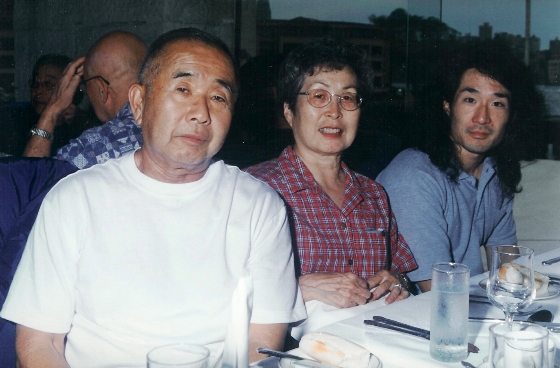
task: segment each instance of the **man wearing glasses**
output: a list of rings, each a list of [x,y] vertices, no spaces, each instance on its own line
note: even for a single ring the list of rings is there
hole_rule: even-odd
[[[82,135],[57,151],[56,158],[68,161],[80,169],[86,168],[139,148],[142,142],[141,129],[135,122],[128,103],[128,89],[135,82],[142,60],[146,53],[146,44],[137,36],[127,32],[117,31],[106,34],[93,45],[85,56],[76,60],[67,67],[62,78],[57,85],[34,130],[24,152],[24,156],[33,157],[49,156],[57,116],[68,107],[78,86],[87,94],[98,118],[106,124],[84,131]]]

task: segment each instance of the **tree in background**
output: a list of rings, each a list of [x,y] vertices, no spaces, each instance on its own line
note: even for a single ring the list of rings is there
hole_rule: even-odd
[[[426,71],[433,68],[433,62],[440,54],[445,44],[459,43],[460,33],[434,17],[425,18],[420,16],[410,15],[403,8],[398,8],[388,16],[377,16],[373,14],[369,16],[369,21],[374,25],[385,29],[388,38],[390,51],[390,69],[391,80],[395,83],[406,83],[413,87],[419,84],[423,84]],[[407,43],[408,45],[408,59],[407,56]]]

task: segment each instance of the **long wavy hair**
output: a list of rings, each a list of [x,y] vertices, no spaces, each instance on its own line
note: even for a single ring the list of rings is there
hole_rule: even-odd
[[[521,178],[520,160],[531,160],[543,156],[546,150],[544,122],[545,112],[544,98],[538,91],[526,66],[511,53],[510,48],[505,45],[491,42],[464,45],[446,54],[437,69],[439,74],[435,79],[435,83],[424,91],[416,116],[423,125],[421,140],[415,146],[429,155],[431,162],[447,175],[451,180],[456,182],[462,168],[456,147],[451,138],[451,118],[443,110],[443,102],[448,102],[452,110],[454,98],[465,72],[470,69],[475,69],[479,72],[497,81],[511,92],[509,120],[505,127],[505,132],[501,142],[486,154],[493,160],[504,196],[511,197],[522,190],[519,186]]]

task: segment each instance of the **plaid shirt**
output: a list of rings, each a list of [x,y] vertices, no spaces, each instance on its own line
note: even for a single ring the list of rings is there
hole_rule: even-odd
[[[340,210],[316,182],[307,167],[296,155],[292,148],[288,146],[278,158],[250,167],[246,171],[267,183],[280,194],[288,206],[292,221],[302,274],[317,272],[351,272],[365,279],[382,269],[406,272],[415,269],[417,265],[407,244],[398,230],[395,218],[389,207],[386,194],[381,185],[362,175],[355,173],[342,163],[346,178],[346,186],[343,205]]]
[[[71,139],[69,144],[60,148],[57,152],[56,158],[62,160],[68,161],[79,169],[87,168],[99,163],[107,162],[110,159],[119,157],[128,152],[135,151],[141,147],[143,140],[140,126],[137,125],[131,112],[129,103],[126,103],[113,119],[100,126],[85,130],[78,138]]]

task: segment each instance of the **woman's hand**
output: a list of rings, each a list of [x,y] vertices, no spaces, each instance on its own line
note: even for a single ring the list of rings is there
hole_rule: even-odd
[[[71,107],[73,98],[83,75],[84,66],[83,65],[85,58],[81,57],[70,63],[65,69],[61,78],[55,87],[37,125],[40,128],[53,133],[54,127],[59,120],[59,118],[64,119],[65,110]],[[51,118],[46,120],[45,118]]]
[[[381,270],[374,275],[368,278],[368,283],[370,288],[376,288],[373,292],[372,300],[377,300],[387,292],[389,292],[385,301],[388,304],[408,298],[409,294],[406,288],[404,278],[401,274],[394,272],[385,270]]]
[[[371,292],[369,291],[368,284],[365,280],[352,273],[336,273],[318,272],[300,276],[298,281],[304,301],[317,300],[329,305],[341,308],[354,307],[354,306],[366,304],[371,297]]]
[[[65,112],[72,104],[72,100],[83,75],[84,68],[83,63],[86,58],[82,57],[70,63],[66,68],[52,93],[50,98],[37,123],[36,127],[52,134],[54,133],[55,127],[65,119]],[[23,153],[23,157],[42,157],[49,156],[52,145],[51,141],[42,137],[34,135],[29,140]]]

